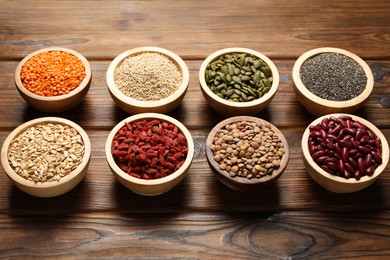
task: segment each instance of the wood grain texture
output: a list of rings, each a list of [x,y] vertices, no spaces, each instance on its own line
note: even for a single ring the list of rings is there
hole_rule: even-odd
[[[72,120],[84,128],[89,135],[92,145],[92,159],[86,178],[74,190],[55,198],[34,198],[15,188],[0,167],[0,258],[25,258],[110,259],[334,259],[358,258],[363,259],[390,259],[390,168],[389,164],[379,180],[367,189],[354,194],[336,194],[328,192],[311,180],[304,168],[300,147],[303,131],[314,119],[298,101],[293,91],[292,70],[295,60],[307,50],[320,47],[337,47],[355,53],[367,62],[374,74],[374,90],[364,105],[356,114],[372,122],[390,139],[390,2],[385,0],[366,1],[362,0],[298,1],[279,0],[179,1],[84,1],[80,0],[52,1],[0,0],[0,146],[14,128],[29,120],[50,115],[36,110],[26,104],[14,86],[14,73],[18,63],[28,54],[44,47],[57,46],[73,49],[81,53],[89,60],[92,70],[92,83],[85,100],[72,110],[54,115]],[[116,181],[109,169],[105,158],[104,144],[111,128],[129,115],[118,108],[110,97],[106,82],[106,71],[113,58],[126,50],[143,46],[158,46],[174,52],[183,58],[190,71],[189,88],[181,104],[169,115],[179,120],[190,130],[195,142],[195,156],[188,175],[183,182],[166,194],[155,197],[143,197],[132,192]],[[282,131],[290,145],[290,161],[284,173],[274,185],[250,194],[237,192],[226,187],[214,177],[207,163],[204,151],[206,137],[212,128],[224,118],[208,106],[200,91],[198,74],[201,63],[212,52],[229,47],[245,47],[261,52],[274,62],[280,73],[280,86],[272,102],[257,116],[272,123]]]
[[[324,259],[347,258],[370,259],[385,259],[390,257],[390,250],[388,246],[390,239],[389,229],[390,217],[389,212],[366,215],[362,214],[357,216],[346,213],[341,214],[325,213],[299,213],[287,212],[278,214],[205,214],[201,213],[181,214],[140,215],[136,214],[110,214],[102,213],[55,216],[36,216],[30,217],[20,216],[0,216],[0,227],[2,231],[0,251],[0,256],[21,259],[42,257],[68,259],[92,258],[107,259],[115,258],[138,259],[299,259]]]

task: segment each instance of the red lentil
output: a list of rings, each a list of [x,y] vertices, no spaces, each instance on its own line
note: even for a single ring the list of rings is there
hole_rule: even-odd
[[[158,179],[170,175],[182,166],[188,153],[188,149],[186,139],[184,135],[180,133],[178,127],[170,123],[156,119],[151,121],[141,120],[130,123],[126,123],[117,133],[113,138],[112,147],[112,154],[117,164],[123,171],[136,178],[147,179]]]
[[[43,96],[56,96],[66,94],[78,87],[83,80],[86,74],[85,68],[81,60],[73,54],[63,51],[50,51],[37,54],[30,58],[22,67],[20,75],[23,86],[32,93]]]

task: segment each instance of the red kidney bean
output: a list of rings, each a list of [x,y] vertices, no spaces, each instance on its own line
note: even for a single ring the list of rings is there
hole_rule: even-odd
[[[367,154],[371,152],[371,149],[365,146],[360,145],[358,148],[359,150],[360,151]]]
[[[316,138],[321,137],[323,136],[321,132],[322,131],[317,130],[319,131],[311,131],[311,133],[310,134],[314,137]]]
[[[358,168],[358,164],[357,163],[353,158],[349,157],[348,160],[348,162],[352,165],[354,169],[357,169]]]
[[[342,150],[342,148],[339,142],[335,144],[335,149],[337,154],[341,154]]]
[[[367,154],[365,158],[364,162],[366,166],[366,167],[370,167],[372,164],[372,162],[373,158],[371,153],[369,154]]]
[[[349,154],[353,156],[357,154],[359,151],[356,149],[351,149],[350,151],[349,149]]]
[[[337,163],[331,162],[330,162],[326,164],[328,168],[335,172],[339,171],[338,170],[338,166]]]
[[[336,163],[337,165],[338,160],[335,158],[331,157],[325,160],[325,164],[328,164],[330,162]]]
[[[315,148],[319,151],[325,151],[325,147],[320,144],[321,145],[319,145]]]
[[[352,135],[348,134],[349,135],[345,135],[342,139],[344,141],[350,142],[350,140],[354,137]]]
[[[350,172],[354,172],[354,168],[349,162],[345,162],[344,165],[346,170],[348,170]]]
[[[352,149],[352,145],[351,142],[345,141],[346,140],[342,140],[339,142],[342,147],[346,147],[348,149]]]
[[[340,115],[339,118],[343,120],[352,120],[352,117],[351,117],[347,115]]]
[[[367,144],[370,139],[371,138],[367,135],[365,135],[360,139],[360,143],[363,144]]]
[[[329,149],[325,151],[325,155],[326,154],[332,157],[337,159],[340,158],[340,155],[335,152],[336,151],[330,150]]]
[[[324,139],[327,138],[327,134],[325,130],[323,129],[320,130],[320,131],[322,135],[323,140]]]
[[[346,120],[346,126],[347,128],[351,128],[352,126],[352,121],[350,120]]]
[[[330,168],[325,165],[323,165],[319,167],[323,168],[322,169],[329,173],[333,175],[335,175],[335,174]]]
[[[332,135],[338,135],[343,128],[343,126],[341,125],[337,125],[331,132]]]
[[[338,162],[338,170],[340,174],[343,174],[344,173],[345,165],[343,160],[341,159],[339,159]]]
[[[343,147],[342,149],[341,156],[342,160],[346,162],[349,160],[349,149],[347,147]]]
[[[312,133],[312,131],[320,131],[321,129],[321,127],[317,125],[311,125],[310,127],[309,125],[309,129]]]
[[[355,130],[351,128],[344,128],[344,133],[348,134],[352,136],[355,136],[356,134],[356,130]]]
[[[321,125],[323,129],[328,130],[329,128],[329,119],[327,118],[325,118],[321,121]]]
[[[313,153],[312,156],[313,160],[315,160],[320,157],[325,155],[325,151],[317,151]]]
[[[363,136],[367,134],[367,131],[360,129],[358,129],[356,133],[355,139],[356,138],[358,140],[360,140]]]
[[[340,140],[337,138],[338,137],[332,134],[328,134],[328,138],[332,139],[332,140],[337,142]]]
[[[360,157],[357,162],[358,163],[358,167],[361,173],[367,172],[366,171],[366,167],[364,159],[361,157]]]
[[[344,120],[340,118],[336,118],[335,120],[337,124],[338,123],[341,125],[343,125],[341,126],[345,128],[347,126],[345,121]]]
[[[325,140],[327,144],[327,147],[332,150],[336,149],[335,148],[335,145],[330,138],[326,138]]]
[[[372,176],[375,171],[376,167],[373,165],[372,165],[366,169],[366,173],[368,176]]]
[[[371,153],[375,161],[379,164],[383,163],[382,162],[382,159],[379,153],[372,151]]]
[[[375,146],[377,149],[381,149],[381,140],[378,138],[374,138],[374,142]]]
[[[360,170],[356,170],[354,173],[354,177],[357,181],[358,180],[361,178],[362,174]]]
[[[325,160],[329,158],[329,156],[325,155],[320,157],[319,157],[315,160],[317,164],[321,165],[324,164]]]
[[[347,170],[344,170],[344,178],[349,179],[351,177],[351,173]]]
[[[313,142],[311,142],[308,147],[309,147],[309,153],[312,154],[316,151],[316,150],[315,146]]]
[[[373,130],[367,129],[367,133],[370,137],[372,139],[376,139],[377,138],[376,134],[372,131]]]
[[[364,157],[364,153],[360,152],[359,152],[353,156],[351,157],[356,161],[360,158]]]
[[[350,140],[352,145],[354,148],[358,148],[359,146],[359,142],[355,140],[357,139],[353,138]]]

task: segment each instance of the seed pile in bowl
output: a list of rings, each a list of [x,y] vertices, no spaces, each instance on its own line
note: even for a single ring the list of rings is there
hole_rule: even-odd
[[[265,124],[247,121],[239,121],[227,125],[217,132],[210,147],[213,152],[213,159],[219,164],[219,168],[227,172],[230,177],[259,178],[267,175],[271,175],[274,170],[279,168],[283,155],[285,154],[284,145],[278,134],[274,132],[269,124]]]
[[[39,53],[28,59],[26,63],[22,66],[20,76],[23,86],[32,93],[42,96],[55,96],[67,94],[79,86],[87,74],[84,65],[80,59],[71,53],[63,51],[50,51],[45,52]]]
[[[164,99],[173,94],[179,87],[182,81],[182,75],[177,66],[167,57],[165,55],[153,52],[147,52],[128,57],[123,60],[119,66],[115,68],[114,75],[115,84],[120,91],[127,96],[140,101],[156,101]]]
[[[10,166],[17,174],[26,179],[35,182],[45,182],[56,181],[72,172],[81,162],[83,158],[85,147],[81,135],[71,126],[54,123],[45,123],[43,124],[38,124],[28,128],[15,138],[11,143],[8,152],[8,158]]]
[[[159,119],[149,120],[145,119],[127,123],[120,129],[114,137],[111,148],[113,157],[119,168],[131,176],[136,178],[145,179],[158,179],[170,175],[182,166],[187,156],[188,148],[186,139],[177,126],[168,122],[157,120]]]
[[[343,177],[347,179],[354,177],[357,181],[363,176],[372,176],[375,170],[382,162],[381,154],[382,150],[381,140],[377,137],[373,131],[359,121],[353,120],[350,116],[344,115],[337,117],[324,118],[319,124],[309,126],[310,134],[308,142],[309,151],[314,161],[324,170],[331,174]]]
[[[302,65],[300,69],[300,77],[304,85],[310,92],[319,97],[327,100],[336,101],[345,101],[355,98],[363,92],[367,83],[367,77],[363,69],[358,62],[347,56],[339,53],[325,52],[326,53],[321,53],[307,59]]]
[[[211,91],[221,98],[235,102],[246,102],[255,100],[266,94],[271,88],[273,80],[271,68],[261,59],[246,53],[231,53],[224,55],[207,65],[205,73],[205,80]]]

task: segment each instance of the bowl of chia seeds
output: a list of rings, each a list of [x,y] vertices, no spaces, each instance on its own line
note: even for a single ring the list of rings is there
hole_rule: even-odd
[[[109,66],[106,76],[107,85],[111,96],[119,108],[131,114],[135,114],[147,112],[166,113],[170,112],[178,106],[184,97],[189,83],[189,71],[184,61],[176,54],[168,50],[157,47],[140,47],[123,52],[114,59]]]
[[[250,116],[234,116],[226,119],[217,124],[210,132],[206,141],[206,156],[209,164],[215,176],[225,185],[233,190],[245,192],[253,192],[273,183],[280,177],[286,168],[289,160],[289,148],[287,140],[279,129],[272,124],[259,118]]]
[[[214,109],[224,116],[249,115],[254,115],[260,113],[272,100],[278,88],[279,82],[279,74],[277,69],[273,62],[263,54],[253,50],[245,48],[225,48],[217,51],[208,56],[203,62],[199,71],[199,81],[202,93],[208,104]]]
[[[358,56],[345,50],[336,48],[318,48],[309,51],[301,55],[294,64],[292,76],[293,76],[295,94],[303,106],[311,113],[317,116],[333,113],[351,113],[359,109],[372,92],[374,84],[374,80],[372,72],[368,65]]]

